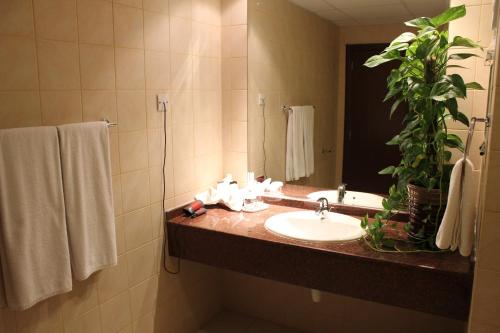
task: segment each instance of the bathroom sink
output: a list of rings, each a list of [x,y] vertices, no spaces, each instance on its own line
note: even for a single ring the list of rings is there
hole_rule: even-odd
[[[320,216],[313,211],[297,211],[278,214],[267,219],[264,226],[270,231],[279,235],[296,239],[308,241],[347,241],[361,238],[365,232],[360,226],[360,220],[356,218],[347,215],[330,212],[324,212],[324,219],[321,219]]]
[[[383,209],[382,203],[383,197],[378,195],[369,193],[352,191],[346,191],[345,198],[344,196],[343,204],[356,206],[360,206],[373,208],[378,209]],[[330,190],[324,191],[313,192],[307,195],[308,199],[317,200],[322,197],[325,197],[331,203],[336,203],[338,197],[337,190]]]

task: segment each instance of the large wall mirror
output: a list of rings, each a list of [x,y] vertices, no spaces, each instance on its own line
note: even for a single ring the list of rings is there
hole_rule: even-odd
[[[381,199],[377,195],[386,193],[393,180],[390,176],[379,175],[378,171],[400,160],[398,148],[385,145],[401,128],[402,115],[389,119],[390,103],[382,103],[386,92],[386,79],[390,71],[396,64],[388,64],[371,70],[362,65],[368,57],[383,50],[392,39],[408,29],[402,22],[418,16],[435,16],[449,6],[448,0],[361,1],[343,0],[328,1],[282,0],[277,1],[249,1],[248,16],[248,169],[256,175],[324,190],[331,190],[329,198],[338,201],[337,190],[341,184],[346,184],[347,194],[344,198],[344,204],[380,207]],[[307,116],[295,116],[294,121],[305,123],[307,129],[312,107],[314,129],[304,136],[312,140],[311,163],[305,162],[305,168],[314,170],[299,170],[298,174],[307,176],[296,177],[289,173],[287,163],[293,163],[293,152],[288,145],[292,113],[304,112]],[[336,5],[330,8],[329,3]]]

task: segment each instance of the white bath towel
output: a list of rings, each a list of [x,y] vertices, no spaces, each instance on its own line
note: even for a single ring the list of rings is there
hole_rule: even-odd
[[[70,291],[72,287],[71,270],[65,217],[59,146],[56,127],[27,128],[0,130],[0,260],[3,277],[4,305],[11,309],[22,310],[30,307],[36,303],[54,295]]]
[[[287,133],[286,162],[286,181],[298,180],[302,177],[308,177],[314,173],[314,108],[311,106],[294,106],[289,114],[288,120]]]
[[[62,169],[69,243],[73,276],[78,280],[83,280],[93,273],[103,268],[117,263],[116,239],[114,221],[108,130],[105,121],[64,125],[58,127],[61,150]]]
[[[453,251],[458,248],[461,255],[465,256],[469,256],[472,249],[474,237],[474,228],[477,212],[477,207],[478,185],[474,178],[473,171],[473,165],[468,158],[465,162],[461,158],[455,165],[452,171],[451,176],[447,205],[441,224],[436,237],[436,245],[441,249],[450,249]]]

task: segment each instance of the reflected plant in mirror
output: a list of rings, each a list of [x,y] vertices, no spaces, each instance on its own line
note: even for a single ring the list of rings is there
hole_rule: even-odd
[[[361,225],[367,232],[366,240],[376,250],[402,250],[401,244],[412,244],[411,249],[422,250],[438,250],[435,245],[436,234],[445,209],[452,165],[450,161],[453,148],[463,152],[463,141],[456,135],[448,132],[447,123],[450,119],[469,126],[469,118],[459,110],[457,100],[467,98],[467,89],[483,89],[477,82],[466,83],[459,74],[448,74],[450,68],[459,67],[455,62],[476,56],[472,50],[481,47],[470,39],[457,36],[449,41],[447,24],[466,15],[465,5],[450,8],[434,18],[421,17],[405,22],[406,26],[418,29],[416,33],[406,32],[397,37],[382,53],[371,57],[365,62],[365,66],[372,68],[390,61],[400,61],[399,67],[392,70],[387,80],[388,91],[384,101],[393,100],[390,116],[396,111],[401,103],[407,104],[406,113],[403,121],[404,129],[386,144],[399,146],[402,158],[398,165],[387,167],[378,173],[389,174],[398,179],[397,183],[390,188],[388,197],[383,200],[383,210],[375,215],[373,223],[366,217],[362,219]],[[390,231],[397,225],[390,221],[395,211],[408,208],[411,220],[405,226],[406,233]]]

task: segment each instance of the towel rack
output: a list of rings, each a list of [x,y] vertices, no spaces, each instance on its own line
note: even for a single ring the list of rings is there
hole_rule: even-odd
[[[292,111],[292,107],[291,106],[283,105],[282,107],[282,111],[284,112],[288,112]],[[311,106],[315,109],[316,109],[316,106],[314,105]]]
[[[113,123],[108,120],[109,119],[103,118],[102,121],[106,122],[107,126],[110,127],[115,127],[119,124],[116,123]]]
[[[479,122],[485,123],[485,127],[489,127],[490,123],[490,122],[488,117],[482,118],[472,117],[469,126],[468,133],[464,150],[463,158],[464,162],[469,154],[472,138],[474,131],[476,123]],[[484,143],[480,146],[480,151],[481,155],[484,155],[485,149]]]

